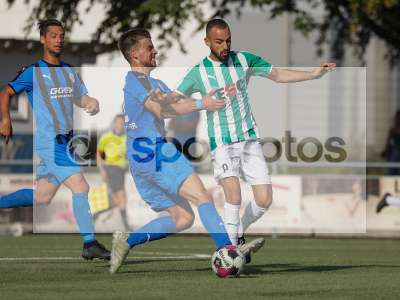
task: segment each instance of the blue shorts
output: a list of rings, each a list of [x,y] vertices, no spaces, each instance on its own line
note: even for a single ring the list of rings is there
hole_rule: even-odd
[[[192,166],[182,154],[175,162],[164,163],[161,170],[157,171],[153,169],[139,172],[134,168],[138,165],[132,161],[132,158],[128,158],[132,175],[137,189],[143,200],[155,211],[161,211],[174,206],[183,199],[179,196],[179,190],[181,185],[193,172]]]
[[[66,147],[62,146],[54,148],[57,150],[49,148],[36,149],[35,152],[40,157],[40,161],[36,169],[36,180],[44,178],[49,182],[55,185],[59,185],[63,183],[67,178],[75,174],[82,172],[81,166],[78,165],[66,151]]]

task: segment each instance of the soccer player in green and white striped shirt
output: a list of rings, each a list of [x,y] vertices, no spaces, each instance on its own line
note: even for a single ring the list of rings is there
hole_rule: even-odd
[[[215,112],[207,111],[207,125],[215,178],[223,188],[226,200],[224,211],[225,225],[233,244],[240,244],[242,251],[250,257],[250,252],[255,252],[264,245],[264,239],[258,239],[246,244],[244,240],[244,231],[253,223],[261,217],[272,203],[272,188],[268,168],[265,161],[259,141],[258,128],[250,107],[248,92],[248,81],[253,76],[259,76],[268,78],[276,82],[294,82],[315,79],[319,78],[327,72],[336,68],[334,63],[326,63],[308,72],[274,68],[270,62],[252,53],[243,51],[231,51],[231,32],[228,24],[223,19],[214,19],[207,23],[205,42],[210,49],[210,54],[199,63],[189,70],[176,89],[176,93],[187,96],[197,92],[203,95],[216,90],[215,98],[225,99],[226,107]],[[254,198],[246,207],[241,219],[239,213],[241,202],[241,194],[239,180],[239,175],[252,186]]]

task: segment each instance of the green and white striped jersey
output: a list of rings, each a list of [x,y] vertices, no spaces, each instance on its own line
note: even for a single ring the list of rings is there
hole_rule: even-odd
[[[270,73],[272,69],[272,65],[264,59],[249,52],[240,51],[240,52],[231,51],[228,60],[223,63],[214,61],[206,57],[198,64],[189,70],[177,87],[176,91],[186,96],[190,96],[198,92],[203,96],[213,90],[218,90],[215,96],[217,98],[225,98],[226,103],[226,107],[216,112],[207,111],[208,133],[211,151],[223,144],[229,144],[237,142],[259,138],[258,128],[250,107],[248,93],[248,83],[251,76],[258,76],[267,77]]]

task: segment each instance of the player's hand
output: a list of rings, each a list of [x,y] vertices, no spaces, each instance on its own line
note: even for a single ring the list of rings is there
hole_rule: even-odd
[[[210,92],[207,95],[202,97],[202,100],[203,108],[210,111],[216,111],[221,109],[225,107],[225,101],[222,99],[216,99],[212,98],[218,90],[214,90]]]
[[[328,72],[335,70],[336,66],[336,63],[324,63],[319,66],[321,67],[316,68],[312,71],[312,75],[314,79],[316,79],[320,78],[325,74]]]
[[[98,113],[99,111],[99,103],[97,99],[90,97],[88,97],[85,104],[84,109],[85,111],[91,115],[94,115]]]
[[[9,141],[12,136],[13,132],[11,121],[12,120],[7,119],[3,119],[0,125],[0,136],[4,137],[5,138],[5,142],[7,145]]]

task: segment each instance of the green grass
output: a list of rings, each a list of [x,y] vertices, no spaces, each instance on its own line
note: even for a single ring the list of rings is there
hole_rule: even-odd
[[[184,257],[196,254],[212,254],[213,246],[208,237],[178,236],[138,247],[130,253],[127,262],[116,275],[109,275],[107,263],[101,262],[87,262],[77,259],[80,255],[81,242],[79,236],[59,235],[34,235],[18,238],[0,237],[0,299],[169,299],[309,299],[394,299],[399,297],[400,273],[400,240],[275,239],[267,240],[267,245],[255,256],[242,278],[219,279],[211,272],[209,258]],[[100,240],[110,247],[110,237],[101,235]],[[45,258],[62,258],[66,259],[52,260]],[[19,258],[12,261],[3,258]]]

